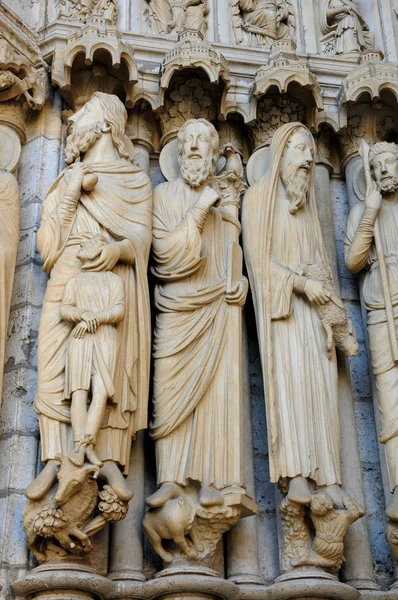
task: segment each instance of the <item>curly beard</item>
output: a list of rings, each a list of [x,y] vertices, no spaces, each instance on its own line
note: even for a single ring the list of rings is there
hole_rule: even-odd
[[[201,159],[192,159],[182,158],[180,166],[180,173],[183,178],[192,188],[196,188],[206,181],[212,172],[212,157],[208,157]]]
[[[290,203],[289,210],[291,214],[296,214],[306,203],[308,195],[310,178],[310,171],[309,171],[294,163],[290,162],[284,166],[281,172],[281,178],[286,190]]]
[[[381,193],[384,197],[384,195],[388,195],[394,193],[398,190],[398,178],[397,176],[393,176],[387,178],[383,181],[379,183],[380,194]]]
[[[96,140],[100,138],[102,134],[103,122],[97,122],[97,123],[80,128],[75,131],[73,125],[70,134],[67,138],[65,150],[65,155],[64,159],[66,164],[72,164],[81,154],[86,152],[93,144]]]

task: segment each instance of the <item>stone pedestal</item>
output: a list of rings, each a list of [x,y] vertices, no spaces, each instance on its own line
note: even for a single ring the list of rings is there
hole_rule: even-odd
[[[78,569],[76,565],[72,564],[63,564],[57,566],[53,565],[46,567],[41,566],[34,569],[25,577],[15,582],[11,587],[14,594],[20,598],[28,598],[32,600],[98,600],[106,597],[110,597],[114,586],[113,582],[108,579],[97,574],[92,570]]]
[[[239,588],[233,583],[212,574],[211,569],[193,569],[187,569],[184,573],[176,574],[173,569],[166,569],[159,573],[155,579],[148,581],[145,586],[147,595],[155,600],[236,600],[239,596]]]

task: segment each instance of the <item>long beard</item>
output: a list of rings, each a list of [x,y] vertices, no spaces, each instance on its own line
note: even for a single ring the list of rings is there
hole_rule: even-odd
[[[394,193],[398,190],[398,176],[393,176],[395,177],[390,177],[383,182],[380,182],[379,186],[380,192],[382,195],[386,195]]]
[[[180,173],[183,178],[190,186],[194,188],[198,187],[207,180],[209,176],[212,172],[212,157],[201,159],[182,159],[180,167]]]
[[[295,214],[302,208],[303,208],[307,200],[309,188],[310,172],[293,163],[288,163],[281,172],[281,177],[287,193],[290,203],[289,210],[291,214]]]
[[[103,122],[97,122],[97,123],[80,128],[75,131],[73,127],[70,134],[67,138],[65,150],[65,155],[64,159],[66,164],[72,164],[81,154],[86,152],[91,147],[95,141],[101,137]]]

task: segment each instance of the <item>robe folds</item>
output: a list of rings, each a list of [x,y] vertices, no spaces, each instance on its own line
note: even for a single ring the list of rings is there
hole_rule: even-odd
[[[156,446],[158,484],[173,481],[185,486],[192,480],[221,489],[229,484],[242,482],[241,463],[229,464],[226,424],[228,420],[228,378],[229,360],[227,339],[230,309],[224,298],[226,291],[226,226],[220,209],[211,208],[201,233],[190,210],[201,195],[182,180],[159,185],[154,191],[154,216],[153,229],[154,273],[159,280],[155,290],[155,302],[158,310],[154,340],[154,402],[153,419],[150,430]]]
[[[245,257],[253,295],[264,380],[271,482],[278,482],[300,475],[316,482],[318,486],[340,484],[340,440],[337,363],[335,350],[330,361],[326,354],[326,337],[315,309],[303,295],[294,293],[294,282],[300,263],[328,264],[317,213],[312,173],[309,196],[305,205],[294,214],[289,211],[290,203],[280,178],[280,172],[283,153],[290,137],[301,125],[296,122],[280,127],[272,140],[270,169],[259,183],[249,189],[243,201],[242,216],[242,228]]]
[[[4,359],[5,359],[5,347],[7,336],[7,330],[12,293],[16,260],[19,242],[20,227],[20,202],[19,187],[16,178],[6,170],[0,172],[0,275],[1,291],[0,314],[0,394],[2,390]]]
[[[61,304],[66,283],[73,276],[82,272],[82,266],[76,255],[82,242],[100,234],[110,243],[128,239],[133,246],[135,256],[134,265],[117,263],[112,271],[123,279],[126,302],[125,318],[116,326],[120,341],[120,359],[116,367],[114,406],[107,411],[105,421],[97,440],[96,451],[102,460],[112,460],[122,465],[127,473],[132,436],[147,425],[147,400],[149,379],[150,316],[149,295],[147,281],[147,264],[151,240],[152,193],[149,178],[128,160],[121,159],[116,161],[91,164],[92,171],[98,176],[98,183],[92,192],[83,192],[69,224],[60,218],[60,206],[70,175],[70,167],[61,174],[50,189],[42,205],[41,224],[37,237],[37,244],[43,263],[43,270],[50,275],[46,290],[39,329],[38,352],[38,385],[35,400],[35,409],[39,416],[43,462],[54,458],[59,453],[68,455],[71,448],[70,402],[64,399],[66,357],[68,341],[73,324],[61,320]]]

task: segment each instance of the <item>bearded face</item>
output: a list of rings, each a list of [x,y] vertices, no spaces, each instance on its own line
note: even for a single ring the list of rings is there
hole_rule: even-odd
[[[214,171],[212,140],[212,136],[208,126],[200,122],[193,122],[186,125],[179,142],[179,149],[180,171],[182,177],[192,188],[196,188],[203,184]]]
[[[290,205],[289,209],[291,214],[296,214],[305,204],[307,200],[313,166],[313,162],[314,150],[312,136],[304,129],[298,129],[290,138],[285,151],[282,162],[281,174],[281,178],[286,190],[287,195],[290,201]]]
[[[212,173],[212,156],[202,158],[196,158],[190,159],[182,156],[180,167],[180,172],[182,177],[191,187],[196,188],[205,182]]]
[[[387,196],[393,194],[398,191],[398,156],[390,151],[382,151],[372,158],[372,165],[375,177],[382,195]]]
[[[71,164],[91,147],[97,139],[101,137],[103,130],[104,123],[101,121],[95,123],[77,127],[73,124],[72,124],[70,133],[67,138],[65,150],[65,164]]]

